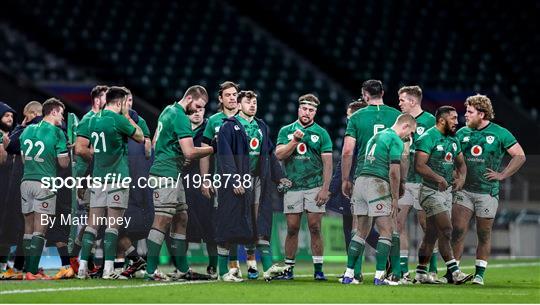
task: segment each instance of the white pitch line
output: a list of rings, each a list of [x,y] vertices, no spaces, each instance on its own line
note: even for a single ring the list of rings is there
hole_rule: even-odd
[[[145,284],[133,285],[111,286],[92,286],[72,287],[52,288],[34,289],[20,290],[0,291],[0,295],[19,294],[25,294],[47,292],[72,291],[99,290],[97,289],[117,289],[138,288],[153,287],[164,286],[183,285],[206,284],[215,282],[217,281],[195,281],[193,282],[181,282],[161,283]]]
[[[196,281],[194,282],[183,282],[161,283],[156,283],[132,285],[112,286],[93,286],[71,287],[51,288],[16,290],[0,291],[0,295],[27,294],[47,292],[74,291],[99,290],[100,289],[118,289],[141,288],[152,287],[167,286],[184,285],[205,284],[214,283],[217,281]],[[488,265],[488,269],[495,268],[520,267],[536,266],[540,265],[540,262],[531,262],[527,263],[516,263],[498,264]],[[302,278],[312,277],[314,275],[303,274],[295,275],[295,277]],[[473,269],[475,266],[463,266],[462,269]],[[341,274],[325,274],[330,277],[336,277]],[[362,273],[365,275],[374,275],[373,271],[368,273]],[[445,271],[444,267],[438,270]]]

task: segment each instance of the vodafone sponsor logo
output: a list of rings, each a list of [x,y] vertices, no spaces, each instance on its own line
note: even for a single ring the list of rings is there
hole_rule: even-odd
[[[251,138],[250,142],[249,144],[251,149],[254,150],[258,148],[260,144],[260,142],[258,138]]]
[[[471,154],[476,157],[480,156],[483,152],[483,151],[482,147],[478,145],[474,145],[471,149]]]
[[[451,162],[453,161],[453,157],[452,153],[448,152],[447,152],[444,158],[445,161],[447,162]]]
[[[307,147],[305,143],[301,143],[297,145],[296,149],[298,154],[303,155],[307,152]]]

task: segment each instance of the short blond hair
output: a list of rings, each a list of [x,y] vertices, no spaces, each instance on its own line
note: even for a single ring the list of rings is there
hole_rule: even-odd
[[[419,101],[417,102],[421,102],[423,96],[422,91],[422,89],[418,86],[414,85],[416,86],[405,86],[400,88],[398,92],[398,94],[400,94],[405,93],[414,97]]]
[[[40,102],[36,101],[30,101],[30,102],[26,104],[23,110],[23,114],[25,115],[31,112],[35,112],[38,116],[42,115],[42,105]]]
[[[493,120],[495,116],[491,101],[488,97],[484,95],[477,94],[473,96],[471,96],[466,99],[465,106],[469,106],[473,107],[478,111],[484,113],[484,119],[487,120]]]

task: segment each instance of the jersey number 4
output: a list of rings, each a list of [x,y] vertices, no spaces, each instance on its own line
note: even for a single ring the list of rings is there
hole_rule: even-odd
[[[100,132],[99,134],[96,132],[92,132],[91,136],[94,140],[93,146],[94,148],[94,153],[106,152],[107,151],[104,132]],[[100,142],[102,143],[101,146],[101,151],[98,147],[98,146]]]

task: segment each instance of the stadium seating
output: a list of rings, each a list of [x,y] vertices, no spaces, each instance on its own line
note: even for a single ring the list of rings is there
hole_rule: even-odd
[[[65,3],[61,6],[49,7],[46,1],[24,1],[11,4],[20,16],[32,17],[34,21],[33,28],[43,28],[54,41],[39,40],[70,58],[79,57],[83,65],[94,66],[101,79],[109,79],[134,87],[136,93],[161,106],[179,97],[187,86],[197,83],[207,86],[212,97],[217,96],[217,84],[228,79],[240,82],[242,89],[255,89],[259,94],[260,108],[258,113],[274,127],[272,133],[277,136],[277,127],[295,120],[296,101],[299,95],[308,92],[317,92],[324,105],[324,115],[320,119],[323,125],[335,131],[334,136],[338,136],[335,126],[342,127],[344,120],[336,120],[331,117],[339,111],[340,118],[346,109],[339,109],[336,105],[342,105],[350,99],[347,92],[321,77],[316,70],[263,31],[258,30],[256,25],[241,17],[233,10],[217,1],[180,3],[174,2],[116,1],[111,3],[103,1]],[[211,109],[215,109],[215,103],[211,103]],[[63,42],[61,46],[54,43]]]
[[[537,120],[537,97],[534,91],[534,82],[540,78],[540,66],[533,50],[539,47],[538,24],[530,21],[535,20],[534,12],[538,10],[538,3],[532,1],[507,3],[488,1],[463,2],[449,1],[349,1],[345,0],[331,1],[268,1],[258,0],[247,2],[232,0],[238,9],[251,14],[276,35],[299,50],[310,50],[305,54],[322,66],[351,90],[368,77],[383,78],[389,92],[395,92],[402,84],[419,83],[425,88],[452,91],[465,91],[491,93],[502,92],[514,102],[506,107],[524,105],[531,111],[531,115]],[[522,41],[522,37],[530,37],[529,41]]]

